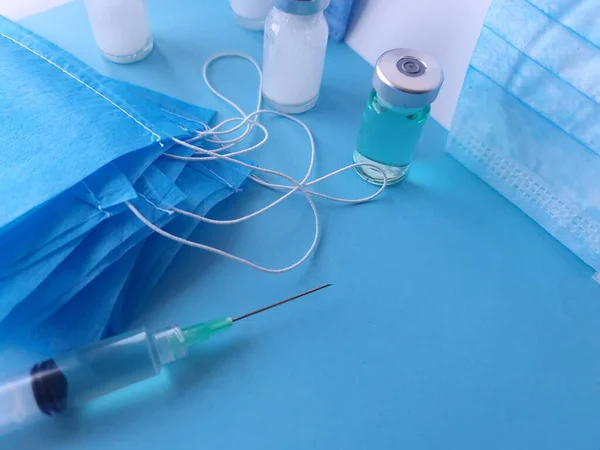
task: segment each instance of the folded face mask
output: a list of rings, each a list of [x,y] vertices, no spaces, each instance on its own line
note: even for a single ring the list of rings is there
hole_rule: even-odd
[[[0,88],[0,121],[3,131],[0,138],[0,196],[3,200],[0,212],[0,227],[3,227],[65,191],[120,156],[138,149],[157,146],[161,136],[126,109],[119,99],[110,99],[98,90],[97,80],[87,73],[80,75],[82,63],[59,49],[50,49],[41,45],[36,37],[4,18],[0,18],[0,77],[2,81]]]
[[[117,207],[127,200],[136,197],[130,182],[135,182],[156,156],[151,153],[147,155],[138,155],[139,150],[133,154],[127,155],[102,168],[84,180],[38,208],[18,221],[18,226],[14,225],[0,229],[0,248],[6,249],[0,256],[0,278],[17,272],[27,265],[40,259],[71,240],[75,239],[90,230],[103,220],[118,211]],[[155,120],[166,128],[192,134],[197,130],[203,130],[214,115],[214,111],[188,104],[158,93],[115,80],[105,78],[106,83],[114,90],[120,92],[127,92],[129,99],[138,103],[145,102],[137,108],[153,112]],[[166,174],[170,179],[175,180],[185,165],[184,161],[174,161],[169,164],[157,159],[156,164],[170,171]],[[181,156],[189,156],[192,151],[184,147],[172,147],[168,152]],[[10,272],[5,271],[10,265]],[[46,218],[53,218],[49,222]]]
[[[520,208],[593,268],[600,270],[600,87],[600,33],[597,25],[600,20],[600,7],[595,0],[495,0],[490,9],[472,59],[454,118],[447,149],[461,162]]]
[[[136,194],[132,186],[124,175],[113,165],[109,164],[58,196],[53,200],[42,205],[9,227],[0,230],[0,246],[3,250],[0,254],[0,280],[12,276],[23,269],[42,259],[67,243],[83,235],[113,213],[124,202],[135,198]]]
[[[183,139],[195,136],[198,131],[203,131],[214,116],[215,111],[186,103],[160,93],[124,82],[106,77],[102,77],[102,85],[125,101],[130,107],[142,112],[144,117],[160,128],[163,135],[172,136],[184,136]],[[115,164],[133,183],[153,161],[161,166],[161,159],[156,160],[156,155],[149,152],[145,149],[125,155],[117,160]],[[181,156],[190,156],[192,151],[184,147],[173,145],[172,141],[163,142],[162,151]],[[181,161],[175,161],[167,167],[171,173],[164,173],[174,181],[186,164]]]
[[[23,289],[9,282],[3,286],[12,297],[3,299],[1,328],[3,333],[35,327],[59,310],[92,282],[118,263],[152,232],[127,211],[130,219],[123,219],[122,203],[131,197],[132,184],[136,197],[130,202],[157,226],[165,226],[173,219],[167,208],[185,200],[186,195],[172,184],[185,167],[185,162],[176,161],[164,168],[162,177],[171,183],[165,192],[160,180],[157,157],[166,150],[175,155],[189,156],[191,151],[174,146],[171,137],[186,138],[205,128],[213,113],[192,108],[185,104],[102,76],[52,44],[0,17],[0,56],[3,62],[0,72],[3,82],[0,88],[0,115],[5,133],[0,138],[0,144],[11,151],[0,153],[0,195],[4,202],[0,211],[0,237],[23,236],[29,238],[2,262],[10,273],[12,282],[18,274]],[[110,180],[113,175],[128,181],[114,191]],[[46,230],[35,227],[60,215],[60,219]],[[98,184],[88,183],[95,176]],[[106,204],[98,198],[106,195]]]
[[[59,252],[53,253],[83,236],[106,218],[123,210],[120,205],[136,196],[131,185],[156,158],[159,154],[168,149],[173,153],[186,155],[190,153],[171,148],[172,142],[160,144],[125,154],[112,163],[102,167],[80,182],[0,229],[0,247],[4,250],[0,255],[0,291],[7,278],[14,277],[30,281],[21,283],[21,293],[27,293],[33,288],[61,262],[60,255],[67,255],[66,247]],[[127,103],[122,100],[125,96],[132,104],[127,104],[127,110],[135,112],[166,134],[192,136],[196,130],[202,130],[214,115],[213,111],[191,105],[161,94],[99,75],[89,67],[79,63],[78,67],[88,80],[95,80],[105,94],[112,98],[119,98],[122,106]],[[74,66],[68,55],[44,40],[0,17],[0,32],[9,30],[10,34],[0,38],[0,47],[8,45],[4,40],[17,46],[21,42],[32,52],[42,55],[54,56],[58,61],[67,60],[70,69]],[[42,262],[49,254],[54,254],[46,263]],[[30,278],[31,273],[35,274],[35,280]],[[174,172],[172,179],[176,178],[178,172]],[[6,180],[0,177],[0,185]],[[25,268],[30,270],[20,274]]]
[[[29,295],[72,253],[93,228],[120,208],[124,201],[134,199],[137,194],[124,175],[113,166],[108,165],[85,180],[36,210],[32,217],[27,216],[11,226],[0,230],[0,245],[4,251],[0,253],[0,320]]]
[[[0,321],[13,308],[35,290],[75,249],[87,234],[104,220],[123,211],[122,202],[137,197],[137,193],[122,174],[113,168],[115,177],[112,183],[108,182],[111,178],[107,176],[98,177],[103,181],[96,186],[90,178],[73,188],[84,187],[79,193],[81,202],[75,204],[80,208],[71,208],[70,213],[58,212],[57,202],[49,206],[50,214],[41,214],[51,220],[38,220],[26,221],[20,226],[15,227],[0,236],[1,247],[7,250],[0,254],[1,267],[0,274]],[[32,246],[37,245],[42,237],[47,240],[50,236],[54,238],[33,252]],[[178,164],[174,164],[170,171],[171,177],[176,177],[180,169]],[[144,181],[146,189],[157,190],[151,185],[153,178],[147,177]],[[72,194],[72,189],[58,196],[63,197]],[[54,237],[56,230],[66,230]],[[78,224],[69,229],[69,224]],[[42,210],[48,206],[43,204]],[[163,181],[161,176],[159,183]],[[92,191],[97,187],[98,191]]]
[[[0,72],[3,81],[0,87],[0,117],[3,127],[0,144],[6,151],[0,153],[0,198],[4,199],[0,213],[0,229],[6,227],[77,184],[111,162],[133,183],[158,156],[172,147],[171,137],[192,137],[194,129],[204,129],[200,123],[208,122],[212,116],[212,111],[191,107],[173,99],[103,77],[63,50],[0,16],[0,57],[3,62]]]
[[[158,125],[163,133],[170,136],[193,136],[195,132],[206,128],[214,115],[214,111],[184,102],[175,98],[138,86],[122,81],[107,77],[102,77],[102,83],[105,88],[117,95],[130,106],[143,113],[145,118]]]
[[[121,333],[124,318],[138,313],[143,302],[181,246],[156,234],[131,247],[125,241],[113,251],[118,253],[115,259],[58,310],[35,326],[30,326],[37,321],[27,323],[9,337],[20,345],[49,354],[65,351],[95,341],[118,327]],[[200,214],[205,214],[218,202],[237,191],[249,174],[220,161],[208,161],[203,163],[194,162],[184,169],[177,181],[178,188],[186,194],[186,199],[180,204],[195,210]],[[169,230],[191,232],[198,222],[178,215],[163,227]],[[31,302],[30,308],[37,307]],[[39,311],[34,315],[39,316]]]
[[[116,305],[106,330],[106,335],[118,334],[124,331],[142,311],[152,291],[183,245],[156,234],[152,234],[145,241],[138,260],[131,273],[125,294]],[[218,161],[190,162],[176,182],[178,187],[184,191],[188,197],[181,207],[204,217],[213,207],[240,189],[250,173],[248,169],[233,167],[229,163]],[[184,216],[178,216],[163,228],[169,233],[185,238],[189,237],[198,225],[197,221]]]
[[[18,345],[26,345],[28,350],[48,355],[60,354],[91,343],[100,339],[114,304],[123,290],[124,286],[141,249],[141,243],[130,250],[100,275],[93,280],[58,311],[34,328],[28,328],[21,331],[18,336],[12,336]]]
[[[33,263],[18,272],[0,280],[0,331],[3,326],[2,322],[6,319],[7,315],[32,294],[53,272],[58,267],[67,259],[84,239],[85,235],[69,242],[51,253],[41,260]],[[31,314],[35,313],[32,309]]]
[[[13,308],[0,325],[0,332],[4,335],[36,326],[61,307],[99,274],[138,243],[132,237],[145,226],[130,213],[123,213],[112,217],[106,220],[89,233],[85,238],[68,256],[28,297]],[[151,221],[161,227],[173,218],[165,210],[182,202],[185,198],[185,194],[157,169],[150,166],[134,185],[138,198],[131,202],[143,209]]]

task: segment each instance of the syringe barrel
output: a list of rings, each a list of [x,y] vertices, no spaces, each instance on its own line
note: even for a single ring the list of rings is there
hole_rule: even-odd
[[[144,329],[140,329],[98,342],[89,346],[53,359],[34,365],[30,372],[9,382],[0,385],[0,435],[13,428],[22,426],[31,419],[57,414],[63,411],[159,374],[163,365],[186,356],[187,350],[180,327],[172,327],[152,335]]]
[[[161,365],[156,354],[152,336],[144,329],[140,329],[101,341],[97,343],[59,357],[55,358],[56,365],[65,377],[68,384],[66,403],[67,408],[75,407],[93,399],[154,376],[160,373]]]

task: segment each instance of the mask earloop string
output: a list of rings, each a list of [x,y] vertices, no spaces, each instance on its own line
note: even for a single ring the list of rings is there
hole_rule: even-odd
[[[310,190],[305,191],[311,194],[329,200],[336,202],[351,204],[358,204],[367,202],[378,196],[385,187],[383,185],[378,191],[366,197],[355,199],[349,199],[331,196]],[[376,166],[365,163],[355,163],[342,168],[330,173],[315,180],[308,182],[305,186],[310,186],[341,173],[358,167],[362,167],[366,166],[378,170]],[[276,190],[284,190],[291,189],[290,186],[271,183],[264,180],[255,175],[250,175],[249,179],[258,184]],[[248,152],[261,146],[268,138],[268,130],[263,126],[257,122],[252,122],[261,128],[264,134],[263,140],[259,143],[247,149],[228,154],[228,156],[233,156]],[[225,150],[228,146],[223,146],[215,150],[209,150],[212,152],[219,152]],[[209,141],[219,144],[223,142],[217,135],[215,140]],[[199,122],[207,131],[209,128],[204,122]],[[200,138],[195,138],[192,140],[185,141],[190,143]],[[202,158],[194,158],[194,160],[198,160]],[[200,154],[203,153],[195,151]]]
[[[338,203],[355,204],[361,204],[372,200],[378,196],[387,186],[387,180],[385,175],[378,166],[366,163],[356,163],[344,167],[323,176],[305,184],[306,187],[311,186],[346,171],[360,167],[368,167],[380,172],[385,180],[385,183],[381,185],[377,191],[370,195],[365,197],[354,199],[350,199],[341,197],[337,197],[310,190],[304,190],[309,194]],[[250,175],[250,179],[260,185],[277,190],[288,190],[293,188],[290,186],[270,183],[254,175]]]
[[[274,274],[284,273],[292,270],[296,268],[306,261],[314,251],[319,239],[319,218],[316,206],[308,194],[306,197],[312,210],[315,222],[315,231],[312,243],[302,258],[296,262],[286,267],[279,269],[271,269],[256,264],[248,260],[210,246],[185,239],[165,231],[155,225],[144,216],[128,201],[124,202],[128,207],[139,220],[155,232],[165,237],[187,246],[204,250],[227,258],[241,263],[263,272]]]
[[[191,145],[189,140],[185,141],[180,141],[173,139],[174,142],[194,150],[194,153],[201,155],[206,155],[208,156],[188,157],[179,157],[181,156],[167,153],[163,154],[165,157],[187,161],[208,161],[222,159],[217,156],[213,156],[235,145],[227,145],[214,150]],[[260,147],[266,143],[269,137],[268,129],[258,122],[254,122],[257,127],[263,132],[263,137],[261,141],[251,147],[227,153],[227,156],[231,157],[247,153]],[[211,142],[219,143],[222,141],[215,140],[217,141],[208,141]]]
[[[259,76],[259,86],[256,110],[260,110],[262,105],[262,94],[263,80],[261,68],[257,62],[250,56],[240,53],[230,53],[226,52],[216,54],[210,57],[203,65],[203,78],[207,87],[217,97],[231,106],[240,113],[243,119],[239,125],[227,130],[209,134],[228,134],[235,131],[243,126],[248,119],[248,117],[242,109],[234,102],[219,92],[212,84],[208,76],[208,68],[215,60],[231,57],[239,57],[248,61],[255,67]],[[244,133],[240,136],[229,141],[223,140],[221,143],[234,145],[246,138],[248,134],[252,131],[253,124],[249,123]],[[239,118],[231,118],[222,122],[212,129],[215,130],[230,122],[241,119]],[[212,139],[207,142],[216,143]]]
[[[269,169],[254,166],[232,158],[228,155],[222,155],[218,154],[209,158],[221,159],[241,166],[256,171],[281,177],[289,181],[295,185],[284,195],[262,208],[249,215],[228,221],[210,221],[205,218],[186,211],[175,208],[173,210],[179,213],[198,220],[211,223],[230,224],[239,223],[257,216],[269,210],[284,201],[296,192],[302,189],[302,182],[306,182],[311,173],[314,162],[314,150],[315,146],[312,134],[306,125],[294,118],[305,130],[309,138],[311,147],[311,159],[307,173],[300,183],[284,173]],[[210,155],[210,151],[207,151],[181,140],[175,138],[174,141],[179,144]],[[175,157],[175,159],[190,161],[201,161],[206,158],[185,157],[174,155],[167,155],[170,157]],[[307,199],[310,197],[306,194]]]
[[[269,273],[283,273],[294,269],[307,260],[314,251],[319,239],[320,231],[318,211],[311,195],[342,203],[363,203],[376,197],[387,187],[387,179],[384,173],[376,166],[366,163],[356,163],[337,170],[315,180],[308,182],[314,166],[315,154],[315,143],[311,132],[305,123],[295,117],[281,112],[261,109],[262,99],[262,72],[257,62],[249,56],[238,53],[223,53],[212,56],[203,66],[204,80],[211,92],[239,112],[242,116],[227,119],[211,128],[197,133],[195,137],[185,141],[173,138],[174,142],[193,150],[197,156],[186,157],[165,153],[163,156],[178,160],[199,162],[213,160],[222,160],[259,172],[280,177],[290,182],[292,186],[277,184],[266,181],[253,174],[249,178],[258,184],[276,190],[289,191],[266,206],[248,215],[236,219],[226,220],[212,220],[175,207],[170,211],[207,223],[221,225],[237,224],[257,216],[271,209],[299,191],[305,196],[313,213],[315,228],[313,240],[308,250],[296,263],[281,269],[271,269],[256,264],[248,260],[207,245],[185,239],[162,230],[147,219],[129,202],[125,202],[130,210],[147,226],[157,233],[182,244],[201,249],[242,263],[261,271]],[[265,144],[269,136],[268,130],[259,121],[259,117],[264,114],[279,115],[299,124],[306,132],[310,142],[311,152],[309,165],[305,174],[300,182],[281,172],[255,166],[233,158],[233,157],[256,149]],[[210,65],[219,58],[240,57],[252,63],[259,73],[260,87],[256,110],[247,116],[239,106],[219,92],[209,81],[207,72]],[[366,197],[357,199],[344,199],[308,190],[305,188],[343,172],[361,166],[370,167],[382,173],[384,183],[376,192]],[[263,133],[263,138],[259,143],[247,148],[224,154],[221,152],[238,144],[246,138],[256,125]],[[208,150],[192,144],[201,139],[221,146],[215,150]],[[239,137],[229,139],[220,138],[241,129],[245,124],[246,128]],[[239,120],[239,123],[226,130],[221,130],[225,125]]]

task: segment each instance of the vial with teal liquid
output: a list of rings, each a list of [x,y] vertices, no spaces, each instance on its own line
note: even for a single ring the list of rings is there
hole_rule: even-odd
[[[373,184],[383,184],[384,178],[381,172],[385,173],[388,184],[397,183],[405,177],[412,161],[425,124],[430,114],[430,105],[437,97],[443,82],[443,72],[439,64],[432,58],[417,50],[409,49],[394,49],[383,54],[377,61],[373,78],[373,89],[370,93],[360,126],[354,158],[355,163],[367,163],[378,167],[380,171],[368,166],[361,166],[356,169],[360,176]]]

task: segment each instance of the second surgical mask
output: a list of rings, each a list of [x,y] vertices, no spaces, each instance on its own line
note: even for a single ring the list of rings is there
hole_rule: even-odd
[[[596,0],[495,0],[490,9],[470,65],[451,129],[448,150],[461,162],[524,211],[589,265],[600,271],[600,107],[600,34],[596,25],[600,19],[600,9]]]

